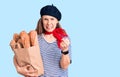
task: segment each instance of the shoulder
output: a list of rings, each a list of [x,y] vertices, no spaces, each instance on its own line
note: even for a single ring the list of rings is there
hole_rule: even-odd
[[[42,38],[42,34],[37,35],[38,37],[38,39]]]
[[[37,35],[37,37],[39,42],[42,41],[43,37],[42,38],[42,34],[41,34]]]

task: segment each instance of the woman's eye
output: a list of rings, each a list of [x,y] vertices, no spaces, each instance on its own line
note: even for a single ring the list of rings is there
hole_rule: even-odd
[[[46,18],[44,18],[44,20],[49,20]]]
[[[51,18],[51,20],[54,20],[54,18]]]

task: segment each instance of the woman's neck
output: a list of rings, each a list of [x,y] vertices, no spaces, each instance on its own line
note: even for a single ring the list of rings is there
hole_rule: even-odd
[[[54,34],[43,34],[44,39],[48,42],[51,43],[57,40],[56,39],[53,35]]]

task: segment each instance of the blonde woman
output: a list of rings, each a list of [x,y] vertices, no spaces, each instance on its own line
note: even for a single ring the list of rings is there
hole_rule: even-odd
[[[63,28],[62,29],[59,23],[59,20],[60,22],[62,16],[60,11],[58,10],[56,6],[51,5],[47,5],[43,7],[42,7],[40,11],[40,14],[41,16],[38,22],[36,29],[38,36],[38,38],[41,54],[44,67],[44,75],[38,76],[38,77],[68,77],[68,66],[70,65],[71,61],[71,48],[70,41],[69,37]],[[37,76],[34,76],[34,71],[30,71],[24,70],[22,69],[26,67],[19,67],[15,62],[15,64],[19,69],[21,71],[17,71],[21,74],[25,76],[33,77],[37,77]]]

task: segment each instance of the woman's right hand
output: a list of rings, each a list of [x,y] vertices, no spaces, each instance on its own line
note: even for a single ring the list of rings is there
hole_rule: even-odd
[[[20,67],[17,62],[15,55],[14,58],[14,64],[18,73],[25,76],[26,77],[39,77],[34,73],[36,72],[33,68],[29,68],[32,66],[28,65],[25,66],[21,67]]]
[[[17,67],[17,71],[18,73],[27,77],[31,77],[35,76],[35,72],[34,74],[35,71],[33,70],[29,70],[27,69],[31,66],[29,65],[28,65],[21,67]]]

